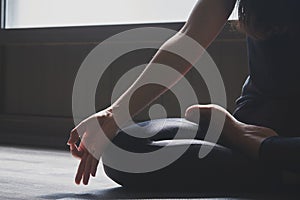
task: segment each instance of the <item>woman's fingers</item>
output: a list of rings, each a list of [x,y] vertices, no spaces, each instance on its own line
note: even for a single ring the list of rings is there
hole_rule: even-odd
[[[80,136],[83,136],[84,132],[85,134],[86,128],[86,122],[84,121],[82,122],[78,125],[70,132],[70,136],[67,143],[69,145],[73,143],[75,143],[79,140]]]
[[[99,161],[93,157],[92,159],[91,174],[94,178],[96,175],[98,165]]]
[[[70,132],[70,136],[67,143],[70,147],[71,154],[75,157],[77,158],[81,158],[83,155],[84,150],[80,147],[78,148],[76,145],[76,144],[79,140],[80,137],[78,136],[80,135],[82,136],[84,134],[85,130],[85,123],[82,122]]]
[[[90,177],[90,175],[95,176],[97,169],[97,168],[99,161],[92,156],[86,149],[85,151],[82,147],[80,148],[79,146],[79,151],[84,151],[82,157],[81,155],[81,160],[76,174],[75,181],[76,184],[80,184],[81,180],[83,180],[83,184],[87,185],[89,181]]]
[[[74,129],[70,132],[70,136],[67,143],[68,145],[76,143],[79,139],[79,135],[76,129]]]
[[[82,157],[84,153],[83,151],[78,149],[76,145],[77,144],[71,143],[70,146],[70,150],[72,155],[76,158],[82,158]]]
[[[88,154],[85,152],[82,157],[79,165],[77,171],[75,178],[75,182],[76,184],[80,184],[80,182],[82,178],[84,172],[87,159]]]
[[[91,154],[88,154],[85,164],[85,166],[83,174],[83,184],[87,185],[88,184],[91,172],[92,160],[93,158]]]

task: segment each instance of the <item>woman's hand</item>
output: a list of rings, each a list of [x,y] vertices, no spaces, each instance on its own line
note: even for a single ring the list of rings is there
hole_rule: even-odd
[[[68,145],[70,146],[70,150],[73,156],[80,159],[80,164],[79,164],[75,179],[76,184],[80,184],[81,180],[83,181],[83,184],[87,185],[89,181],[90,175],[95,176],[100,157],[108,144],[110,140],[114,138],[118,130],[118,128],[113,118],[112,109],[109,108],[99,112],[91,116],[84,120],[77,126],[71,131],[69,140],[68,141]],[[79,147],[75,144],[81,139]]]
[[[213,111],[217,119],[221,119],[225,117],[225,121],[222,132],[220,138],[219,143],[227,147],[240,151],[253,158],[256,159],[258,158],[259,154],[260,145],[266,138],[274,136],[278,136],[276,132],[269,128],[258,126],[246,124],[239,121],[234,118],[228,111],[221,107],[217,105],[193,105],[186,110],[185,116],[187,120],[197,123],[199,123],[197,117],[200,114],[201,119],[200,124],[202,120],[207,124],[211,119],[211,114]]]

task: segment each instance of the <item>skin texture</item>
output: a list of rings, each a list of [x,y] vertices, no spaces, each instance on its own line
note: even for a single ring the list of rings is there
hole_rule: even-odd
[[[204,120],[210,120],[211,114],[213,112],[220,116],[225,116],[225,121],[223,129],[218,143],[241,152],[253,159],[258,159],[259,155],[259,151],[261,143],[267,138],[273,136],[278,136],[276,132],[269,128],[245,124],[235,119],[228,111],[221,107],[217,105],[194,105],[190,107],[186,110],[185,118],[193,122],[197,123],[196,115],[197,111]]]
[[[109,141],[105,139],[94,141],[97,147],[96,151],[101,153],[97,159],[87,150],[84,144],[86,139],[92,141],[93,135],[104,135],[110,140],[116,136],[117,130],[126,125],[126,119],[122,115],[122,110],[125,106],[127,101],[130,99],[130,108],[133,115],[138,113],[168,89],[151,85],[145,90],[137,90],[140,82],[149,77],[153,77],[153,72],[157,69],[151,64],[158,63],[172,67],[176,70],[181,73],[181,76],[168,77],[167,81],[170,88],[191,69],[192,65],[182,59],[167,52],[169,48],[173,47],[180,43],[184,34],[190,36],[206,49],[222,29],[234,7],[236,0],[199,0],[186,23],[181,30],[167,41],[162,46],[133,85],[113,104],[108,108],[93,115],[84,120],[71,131],[68,143],[72,155],[80,160],[75,179],[76,185],[82,183],[87,185],[91,176],[95,176],[100,157]],[[223,115],[226,115],[226,121],[221,140],[224,145],[238,149],[255,158],[257,154],[259,146],[263,139],[272,135],[277,135],[274,131],[268,129],[265,135],[266,128],[258,127],[243,124],[234,119],[225,109],[215,105],[208,105],[206,106],[196,105],[187,109],[186,116],[187,119],[193,121],[193,113],[200,111],[203,116],[209,120],[212,109]],[[199,52],[191,53],[195,61],[200,58]],[[120,120],[120,127],[117,126],[114,119],[117,115]],[[132,91],[139,91],[131,98]],[[95,122],[99,123],[102,129],[95,126]],[[81,135],[81,141],[78,147],[76,144],[80,139],[79,135]]]

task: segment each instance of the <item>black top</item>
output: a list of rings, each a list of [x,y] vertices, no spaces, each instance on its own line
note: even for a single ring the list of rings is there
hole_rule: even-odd
[[[244,85],[241,97],[237,101],[237,107],[233,115],[240,121],[249,124],[268,127],[274,130],[279,134],[283,136],[299,136],[300,130],[299,122],[300,104],[300,38],[282,35],[265,40],[258,40],[248,37],[247,40],[248,48],[249,68],[250,74]]]
[[[247,38],[248,49],[249,67],[250,74],[243,88],[242,98],[262,98],[271,100],[282,99],[286,99],[288,100],[300,98],[300,39],[295,37],[285,35],[281,35],[265,40],[258,40],[248,37]]]

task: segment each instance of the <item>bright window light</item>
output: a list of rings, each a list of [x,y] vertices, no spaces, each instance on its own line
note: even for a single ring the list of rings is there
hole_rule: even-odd
[[[25,28],[48,27],[75,26],[100,25],[133,24],[158,23],[185,22],[197,0],[5,0],[5,28]],[[233,14],[230,19],[236,19]]]

